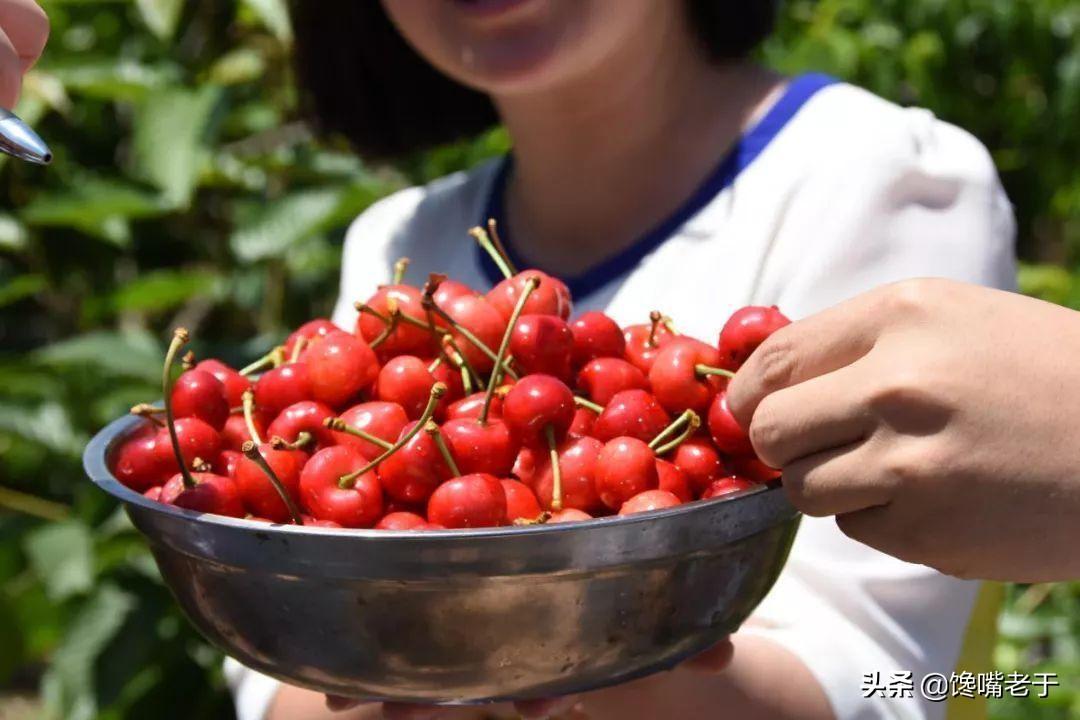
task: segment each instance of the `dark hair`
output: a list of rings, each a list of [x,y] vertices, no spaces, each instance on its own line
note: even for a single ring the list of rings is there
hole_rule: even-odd
[[[290,7],[295,37],[296,70],[304,110],[320,133],[343,135],[363,157],[372,158],[393,158],[472,135],[494,125],[498,119],[489,97],[443,76],[413,50],[393,26],[378,0],[291,0]],[[692,27],[712,60],[743,58],[773,31],[778,0],[685,0]]]

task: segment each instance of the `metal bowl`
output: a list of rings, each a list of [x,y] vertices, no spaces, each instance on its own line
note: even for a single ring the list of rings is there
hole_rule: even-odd
[[[96,484],[122,502],[135,526],[146,536],[167,585],[197,630],[216,646],[248,666],[286,682],[326,693],[395,701],[456,704],[561,696],[619,683],[672,667],[734,631],[769,590],[785,561],[796,528],[797,514],[778,487],[765,487],[643,515],[563,524],[464,531],[351,531],[266,524],[191,512],[156,503],[121,485],[108,469],[108,454],[141,420],[125,417],[110,424],[91,441],[84,454],[85,471]]]

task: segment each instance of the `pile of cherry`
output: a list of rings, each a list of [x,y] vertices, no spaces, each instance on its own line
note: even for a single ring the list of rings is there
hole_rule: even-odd
[[[183,329],[176,330],[163,367],[163,409],[141,404],[132,410],[147,421],[113,453],[113,472],[122,483],[156,501],[200,512],[264,521],[334,527],[415,530],[561,522],[660,509],[738,491],[780,476],[755,458],[749,439],[727,408],[726,381],[768,335],[789,322],[775,307],[745,307],[730,316],[714,346],[678,333],[669,319],[654,311],[646,323],[621,328],[603,312],[587,312],[571,321],[571,298],[565,283],[537,270],[514,271],[491,225],[470,231],[507,276],[486,294],[433,274],[422,288],[403,283],[407,260],[396,263],[394,281],[357,306],[359,318],[352,334],[321,318],[304,324],[269,354],[239,371],[211,358],[197,363],[190,352],[183,357],[184,371],[174,381],[174,366],[189,338]]]

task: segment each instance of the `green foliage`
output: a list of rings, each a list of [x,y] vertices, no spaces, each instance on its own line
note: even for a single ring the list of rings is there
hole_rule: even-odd
[[[236,361],[268,347],[288,325],[328,312],[336,293],[341,235],[348,221],[375,199],[403,185],[456,170],[507,148],[505,133],[496,129],[476,140],[411,158],[394,168],[368,166],[336,145],[315,143],[297,117],[288,59],[291,34],[282,0],[53,0],[45,3],[54,30],[46,55],[28,78],[18,112],[50,140],[57,160],[46,170],[0,159],[0,443],[0,488],[46,498],[62,506],[33,504],[0,492],[0,504],[67,519],[56,523],[0,509],[0,717],[16,714],[11,695],[40,697],[46,706],[30,705],[26,718],[223,718],[232,712],[219,673],[219,657],[194,634],[161,584],[148,547],[112,505],[84,481],[78,455],[91,433],[138,401],[156,396],[164,331],[179,321],[196,331],[196,352]],[[779,32],[764,52],[782,70],[827,70],[901,102],[921,104],[976,134],[991,150],[1019,214],[1021,247],[1032,262],[1021,271],[1021,285],[1032,294],[1080,308],[1080,176],[1074,160],[1080,156],[1080,7],[1068,0],[789,0]],[[1045,700],[1000,701],[992,710],[996,720],[1080,718],[1080,587],[1012,588],[995,662],[1004,671],[1055,669],[1070,685]]]

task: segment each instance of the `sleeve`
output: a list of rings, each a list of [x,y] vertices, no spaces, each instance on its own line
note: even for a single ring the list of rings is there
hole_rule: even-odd
[[[775,303],[795,318],[808,315],[882,284],[907,278],[935,276],[1009,289],[1015,284],[1013,213],[986,150],[971,136],[924,111],[892,109],[890,120],[861,135],[855,129],[844,139],[845,149],[822,161],[790,198],[787,216],[775,238],[755,301]],[[785,571],[745,631],[770,638],[801,658],[825,689],[838,720],[930,720],[944,717],[946,703],[921,700],[918,681],[927,673],[940,672],[947,677],[955,668],[979,584],[946,577],[927,567],[904,563],[846,538],[830,518],[804,518]],[[915,687],[911,698],[864,697],[863,681],[876,672],[885,684],[897,673],[911,673]]]
[[[249,668],[232,658],[226,658],[224,665],[224,674],[227,685],[233,698],[237,720],[261,720],[267,715],[279,688],[279,681]]]

